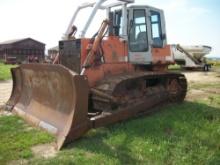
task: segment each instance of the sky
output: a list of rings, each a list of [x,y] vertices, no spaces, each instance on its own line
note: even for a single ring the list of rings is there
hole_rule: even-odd
[[[40,41],[46,44],[47,49],[58,45],[58,42],[62,37],[66,30],[72,16],[78,5],[84,2],[88,2],[90,0],[0,0],[0,42],[7,40],[31,37],[32,38]],[[194,45],[207,45],[212,47],[213,49],[211,53],[208,57],[220,57],[220,0],[140,0],[136,0],[135,3],[138,4],[153,6],[157,8],[163,9],[165,13],[167,36],[169,44]],[[105,13],[99,12],[96,16],[88,31],[87,36],[89,37],[97,31],[102,21],[105,17]],[[75,25],[77,25],[78,29],[82,28],[88,17],[90,10],[85,10],[79,14],[79,16],[76,21]]]

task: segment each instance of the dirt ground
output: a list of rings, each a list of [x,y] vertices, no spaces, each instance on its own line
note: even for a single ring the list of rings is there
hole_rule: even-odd
[[[181,72],[186,76],[188,83],[203,83],[216,82],[220,82],[220,72],[203,72],[196,71],[194,72]]]
[[[188,90],[186,98],[186,100],[194,101],[196,99],[206,98],[211,94],[219,94],[220,96],[220,88],[213,87],[212,85],[215,84],[220,84],[220,69],[219,71],[205,72],[184,72],[182,73],[186,76],[188,84]],[[205,87],[207,88],[198,87],[203,85],[205,85],[203,84],[210,85],[210,87]],[[197,86],[197,88],[194,87]]]
[[[55,145],[56,144],[51,143],[49,144],[42,144],[34,146],[31,148],[32,151],[36,157],[41,157],[46,158],[55,157],[58,151],[56,150]]]

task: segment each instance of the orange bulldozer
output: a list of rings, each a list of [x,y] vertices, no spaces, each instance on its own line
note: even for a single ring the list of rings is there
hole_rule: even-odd
[[[144,5],[132,5],[133,0],[120,0],[106,4],[107,0],[100,0],[96,2],[84,4],[78,7],[73,17],[62,41],[59,41],[59,60],[60,64],[23,64],[12,70],[13,84],[13,88],[11,96],[6,106],[13,112],[35,126],[39,127],[53,134],[57,139],[57,149],[61,149],[66,144],[80,137],[90,129],[121,121],[137,115],[151,112],[153,106],[158,106],[167,102],[180,102],[184,100],[187,89],[187,82],[183,74],[168,72],[168,65],[173,64],[174,60],[171,50],[171,46],[167,44],[164,14],[162,10],[152,7]],[[103,21],[99,30],[92,38],[86,38],[85,35],[95,15],[98,10],[106,10],[106,20]],[[79,11],[88,7],[92,7],[92,11],[85,25],[78,38],[75,36],[77,29],[73,24]]]

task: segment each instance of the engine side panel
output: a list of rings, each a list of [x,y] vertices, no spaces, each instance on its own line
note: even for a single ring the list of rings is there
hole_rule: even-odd
[[[103,51],[102,57],[100,62],[97,64],[89,68],[87,68],[85,73],[88,78],[90,88],[91,87],[95,86],[99,81],[111,75],[115,75],[128,72],[134,72],[134,66],[128,62],[128,47],[127,42],[123,41],[121,41],[119,37],[114,36],[110,36],[112,37],[104,38],[102,41],[101,48]],[[82,65],[88,53],[88,49],[89,39],[81,39],[81,65]]]
[[[81,50],[81,40],[79,39],[75,40],[71,40],[61,41],[59,43],[60,56],[60,60],[61,64],[65,66],[75,72],[80,73],[81,67],[81,58],[80,54]]]

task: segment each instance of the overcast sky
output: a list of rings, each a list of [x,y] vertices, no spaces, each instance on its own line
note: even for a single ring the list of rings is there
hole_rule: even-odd
[[[88,2],[88,0],[0,0],[0,42],[3,41],[13,39],[30,37],[45,43],[47,45],[47,49],[56,45],[63,35],[76,8],[81,2]],[[220,0],[140,0],[136,0],[136,4],[144,4],[163,9],[165,13],[168,43],[173,44],[178,43],[184,45],[208,45],[213,47],[213,52],[208,56],[215,56],[220,57]],[[88,33],[90,35],[95,32],[104,18],[104,14],[98,13],[97,19],[93,23]],[[76,22],[79,29],[82,26],[88,16],[88,10],[83,13],[82,12]]]

